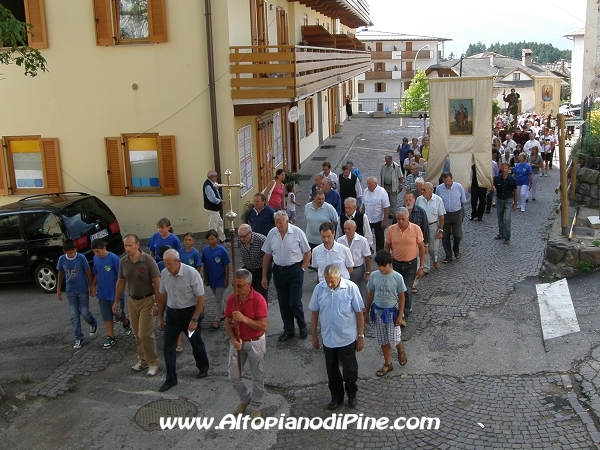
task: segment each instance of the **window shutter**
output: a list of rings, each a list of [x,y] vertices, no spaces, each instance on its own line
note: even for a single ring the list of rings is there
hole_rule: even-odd
[[[165,0],[148,0],[147,4],[148,6],[148,16],[149,28],[150,42],[155,43],[167,42],[167,24]]]
[[[24,0],[25,13],[26,17],[26,22],[33,25],[32,34],[28,36],[28,43],[30,47],[37,49],[43,49],[48,48],[47,35],[46,31],[44,7],[44,0]]]
[[[158,136],[157,138],[159,174],[160,178],[161,192],[164,195],[179,195],[178,185],[177,164],[176,156],[175,139],[174,136]]]
[[[5,196],[9,194],[7,180],[8,179],[6,170],[5,157],[6,152],[5,151],[5,147],[6,143],[3,139],[0,142],[2,144],[0,148],[0,194]]]
[[[262,41],[261,45],[268,46],[269,44],[268,25],[269,27],[268,16],[268,6],[266,0],[261,0],[262,22],[261,29],[262,27]]]
[[[63,190],[62,178],[59,153],[58,139],[54,138],[42,138],[40,141],[40,145],[44,175],[45,187],[47,193],[58,192],[62,192]]]
[[[123,165],[123,155],[121,141],[120,137],[111,137],[109,138],[105,138],[105,144],[107,159],[107,171],[109,183],[109,194],[115,196],[126,196],[126,189]]]
[[[93,0],[94,15],[96,35],[96,46],[110,46],[114,45],[111,13],[110,0]]]

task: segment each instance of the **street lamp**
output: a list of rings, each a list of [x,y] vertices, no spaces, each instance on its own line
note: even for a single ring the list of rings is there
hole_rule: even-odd
[[[430,46],[430,44],[426,44],[426,45],[422,47],[418,50],[417,51],[415,55],[413,67],[416,76],[417,67],[416,69],[417,58],[420,51],[426,48],[429,48]]]

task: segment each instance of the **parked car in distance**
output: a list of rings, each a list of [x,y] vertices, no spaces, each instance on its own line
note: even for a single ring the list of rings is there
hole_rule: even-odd
[[[44,194],[26,197],[14,203],[0,206],[0,283],[32,280],[46,293],[56,292],[57,276],[56,268],[59,257],[63,254],[62,245],[64,240],[73,239],[77,246],[78,252],[84,255],[90,263],[93,257],[91,242],[98,237],[104,239],[108,250],[118,255],[124,254],[123,240],[117,218],[106,204],[95,196],[79,192],[66,192],[62,193]]]

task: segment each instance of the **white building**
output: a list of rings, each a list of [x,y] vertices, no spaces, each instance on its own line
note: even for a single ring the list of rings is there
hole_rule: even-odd
[[[584,56],[583,69],[582,92],[582,99],[593,93],[594,98],[600,95],[600,74],[597,67],[600,60],[598,56],[600,49],[598,41],[598,23],[600,19],[598,12],[598,5],[596,1],[592,0],[588,0],[586,11],[586,22],[584,38]]]
[[[397,112],[398,102],[414,77],[416,70],[420,68],[424,70],[428,67],[439,62],[443,55],[443,44],[450,39],[405,34],[381,31],[362,30],[356,33],[356,37],[365,44],[366,50],[371,52],[372,69],[358,77],[358,111],[378,111]]]
[[[583,82],[584,60],[585,27],[566,34],[564,36],[572,41],[571,76],[571,104],[580,104],[583,98]]]

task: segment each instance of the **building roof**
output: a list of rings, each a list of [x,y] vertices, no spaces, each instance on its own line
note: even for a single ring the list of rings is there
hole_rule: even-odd
[[[365,28],[364,30],[357,30],[356,36],[359,40],[371,42],[372,41],[436,41],[438,42],[451,41],[452,39],[427,36],[414,35],[383,31],[369,30]]]
[[[583,36],[585,35],[585,28],[580,28],[564,35],[562,36],[565,37]]]
[[[496,78],[502,78],[516,71],[520,71],[530,76],[542,76],[547,74],[547,70],[545,66],[533,63],[524,66],[520,59],[511,58],[492,52],[485,52],[462,59],[462,76],[493,76]],[[461,62],[460,58],[441,62],[428,68],[427,73],[439,69],[448,69],[452,70],[458,75],[461,70]],[[492,64],[492,55],[493,57],[493,67]],[[552,73],[548,74],[556,76]]]

